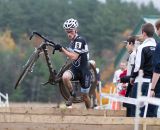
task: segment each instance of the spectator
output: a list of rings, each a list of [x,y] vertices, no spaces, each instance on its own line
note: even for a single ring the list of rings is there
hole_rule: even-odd
[[[136,41],[136,37],[135,36],[131,36],[129,37],[128,38],[126,42],[125,40],[126,46],[126,48],[129,54],[129,56],[127,66],[127,71],[126,76],[120,76],[120,82],[124,83],[128,83],[127,88],[125,95],[125,97],[130,97],[131,95],[131,90],[133,85],[130,84],[129,81],[130,83],[130,78],[131,74],[133,71],[135,65],[136,49],[137,46],[135,45]],[[131,108],[130,104],[124,103],[123,102],[123,106],[126,107],[126,116],[129,117],[131,116]]]
[[[158,42],[157,43],[156,48],[153,59],[153,71],[152,84],[151,91],[151,95],[156,97],[159,98],[160,98],[160,41]],[[156,26],[157,34],[160,38],[160,20],[158,20],[155,25]],[[156,115],[157,117],[158,106],[155,106],[153,111],[154,115]]]
[[[122,96],[125,96],[126,94],[127,84],[125,83],[121,83],[119,87],[118,86],[119,91],[118,94]],[[127,74],[127,68],[120,74],[119,79],[119,81],[120,83],[120,79],[126,76]]]
[[[142,82],[142,85],[141,90],[142,96],[147,96],[148,92],[149,84],[151,81],[152,76],[153,72],[152,59],[153,61],[153,54],[155,50],[156,43],[154,37],[153,39],[154,31],[154,27],[151,23],[147,23],[143,25],[141,30],[144,41],[143,42],[137,49],[135,64],[135,67],[133,73],[131,77],[130,83],[133,84],[133,89],[131,93],[131,95],[133,98],[137,98],[138,83],[141,82]],[[153,109],[153,105],[149,104],[148,106],[147,117],[155,117],[155,116],[152,111]],[[143,76],[140,82],[138,78],[137,79],[140,70],[142,70],[144,75]],[[135,116],[135,112],[136,108],[134,104],[131,109],[131,116]],[[142,107],[141,109],[140,116],[143,117],[145,108],[146,107]],[[134,85],[133,83],[134,81]]]
[[[114,72],[113,83],[115,84],[117,91],[118,94],[122,94],[121,92],[123,90],[124,84],[123,83],[121,83],[119,81],[120,80],[120,74],[121,76],[124,75],[126,73],[126,67],[127,67],[126,62],[123,61],[121,62],[119,67],[121,68],[115,71],[115,73]],[[121,74],[122,74],[122,75]]]

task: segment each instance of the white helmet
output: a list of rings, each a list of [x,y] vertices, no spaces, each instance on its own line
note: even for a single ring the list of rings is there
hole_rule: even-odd
[[[67,30],[72,29],[76,29],[78,26],[78,21],[75,19],[71,18],[67,20],[66,20],[63,25],[63,28]]]

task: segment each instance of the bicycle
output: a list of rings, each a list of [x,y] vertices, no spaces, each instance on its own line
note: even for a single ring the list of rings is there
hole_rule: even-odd
[[[32,34],[30,37],[30,41],[35,35],[43,39],[39,47],[35,48],[34,52],[32,54],[29,58],[24,66],[22,71],[21,72],[15,85],[15,89],[17,89],[18,86],[23,80],[27,74],[27,73],[32,72],[36,62],[42,53],[44,54],[49,71],[50,74],[49,77],[48,81],[45,83],[42,84],[45,85],[49,84],[53,85],[58,84],[60,91],[64,99],[68,100],[68,99],[70,95],[68,88],[63,84],[62,77],[63,73],[68,69],[70,68],[72,63],[71,62],[68,58],[65,63],[62,67],[61,67],[59,71],[56,71],[52,66],[51,60],[48,51],[47,46],[53,47],[53,55],[55,51],[54,47],[56,43],[48,39],[39,33],[37,32],[32,32]],[[89,64],[89,68],[91,73],[91,86],[89,94],[91,98],[91,96],[94,92],[95,91],[97,82],[96,71],[95,67],[91,64]],[[76,92],[76,97],[73,102],[74,103],[79,103],[83,101],[82,97],[80,93],[80,85],[79,81],[72,81],[72,85],[74,86],[75,94]]]

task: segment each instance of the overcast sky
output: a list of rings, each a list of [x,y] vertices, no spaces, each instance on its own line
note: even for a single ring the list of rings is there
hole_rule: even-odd
[[[152,1],[155,7],[160,10],[160,0],[121,0],[124,1],[132,2],[131,1],[136,3],[139,4],[143,4],[141,3],[147,4],[151,1]]]
[[[160,0],[121,0],[123,1],[134,2],[138,4],[139,5],[143,3],[143,4],[147,4],[151,1],[152,1],[155,7],[160,10]],[[98,1],[102,1],[102,2],[106,0],[100,0]]]

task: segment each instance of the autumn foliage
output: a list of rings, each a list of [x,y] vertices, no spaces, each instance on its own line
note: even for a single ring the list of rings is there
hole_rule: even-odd
[[[111,93],[109,92],[113,93],[115,89],[115,85],[112,83],[106,83],[104,87],[102,87],[102,92],[105,93]],[[104,104],[108,104],[108,99],[104,98],[103,97],[102,102],[103,106]],[[98,91],[96,94],[96,95],[98,102],[99,104],[100,102],[100,96]]]
[[[3,34],[0,35],[0,49],[5,50],[14,50],[16,46],[15,42],[11,35],[11,31],[10,30],[6,30]]]

